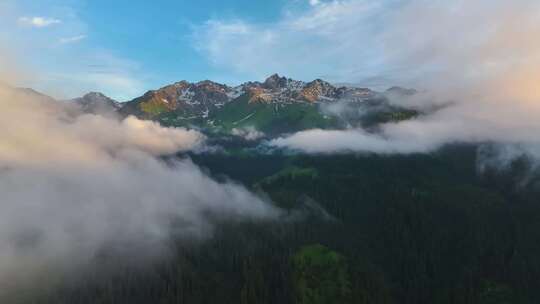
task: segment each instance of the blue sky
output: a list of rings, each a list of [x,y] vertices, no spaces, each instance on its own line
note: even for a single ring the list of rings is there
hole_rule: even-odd
[[[250,80],[261,80],[273,73],[308,81],[318,77],[336,83],[352,83],[375,88],[404,83],[394,76],[410,68],[401,58],[404,53],[415,51],[414,46],[403,51],[390,42],[389,37],[409,40],[410,34],[398,32],[401,26],[390,26],[411,3],[423,8],[430,1],[422,0],[200,0],[196,1],[178,0],[146,1],[142,0],[0,0],[0,26],[6,30],[0,32],[1,67],[17,62],[17,70],[25,77],[18,77],[18,84],[35,88],[57,97],[68,98],[81,95],[89,91],[100,91],[122,101],[138,96],[148,90],[181,80],[196,81],[207,79],[233,85]],[[414,76],[422,70],[415,69],[407,74]],[[462,0],[453,3],[467,3]]]
[[[77,95],[86,90],[103,90],[118,98],[130,98],[147,89],[183,79],[194,81],[210,78],[217,78],[221,81],[233,83],[244,80],[241,75],[227,74],[227,69],[210,64],[207,58],[194,47],[193,34],[194,28],[212,19],[240,19],[263,23],[278,19],[290,1],[281,0],[265,1],[239,0],[222,1],[200,0],[196,1],[168,0],[153,1],[133,0],[3,0],[4,17],[1,25],[9,30],[4,34],[3,44],[10,44],[16,54],[25,54],[19,60],[24,62],[27,68],[40,77],[28,83],[59,95]],[[77,82],[74,78],[83,78],[86,73],[108,74],[114,84],[108,85],[89,80]],[[62,88],[63,83],[72,88]],[[100,77],[95,75],[88,78]]]

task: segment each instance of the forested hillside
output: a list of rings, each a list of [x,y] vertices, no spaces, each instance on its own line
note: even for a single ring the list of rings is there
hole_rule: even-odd
[[[80,276],[77,280],[61,281],[35,298],[31,303],[346,303],[481,303],[492,304],[515,303],[537,303],[540,299],[536,291],[540,283],[540,244],[538,240],[540,228],[539,192],[532,186],[522,182],[527,166],[526,160],[518,160],[506,171],[488,169],[479,174],[477,167],[477,150],[475,146],[449,146],[436,153],[403,156],[345,155],[336,156],[191,154],[178,157],[190,157],[218,179],[231,178],[268,197],[287,212],[280,220],[265,222],[223,222],[209,241],[178,240],[171,242],[169,256],[147,265],[105,254],[95,260],[88,275]]]

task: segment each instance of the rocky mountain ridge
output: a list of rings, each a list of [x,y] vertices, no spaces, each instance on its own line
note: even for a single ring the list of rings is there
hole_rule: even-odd
[[[150,91],[128,102],[120,103],[100,93],[93,92],[68,101],[77,112],[125,117],[132,115],[144,119],[155,120],[166,126],[195,128],[218,134],[242,134],[252,130],[272,136],[309,129],[320,128],[327,129],[357,127],[371,127],[385,122],[409,119],[417,115],[417,111],[396,106],[388,101],[395,96],[412,96],[416,91],[398,87],[394,87],[384,92],[378,92],[365,88],[342,86],[335,86],[321,79],[305,82],[291,79],[274,74],[262,82],[249,82],[233,87],[207,80],[194,83],[182,81]],[[21,89],[21,94],[29,94],[42,98],[54,100],[34,91]]]
[[[119,102],[114,100],[101,93],[97,92],[90,92],[81,97],[70,100],[67,102],[72,102],[79,106],[83,112],[87,113],[96,114],[103,114],[115,112],[119,110],[123,105]]]
[[[233,88],[207,80],[195,83],[190,83],[186,81],[182,81],[154,90],[148,91],[144,95],[127,102],[122,108],[121,112],[125,114],[131,114],[151,118],[166,112],[176,111],[181,113],[188,114],[199,115],[203,117],[207,117],[210,111],[217,109],[235,98],[236,94]]]
[[[149,91],[143,95],[125,103],[120,112],[124,114],[131,114],[147,118],[154,118],[164,114],[174,112],[186,118],[191,117],[208,118],[210,114],[227,104],[242,97],[246,97],[249,103],[280,104],[333,102],[341,100],[360,101],[380,97],[382,94],[366,88],[346,87],[337,87],[323,80],[319,79],[309,82],[295,80],[274,74],[262,82],[249,82],[233,87],[207,80],[195,83],[184,81],[179,82],[154,90]]]

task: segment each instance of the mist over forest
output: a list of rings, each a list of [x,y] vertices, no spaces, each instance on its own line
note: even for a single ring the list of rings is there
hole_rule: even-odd
[[[490,0],[439,2],[420,0],[327,0],[262,2],[201,0],[199,4],[170,1],[160,4],[73,0],[7,0],[0,3],[0,169],[0,302],[18,304],[269,303],[530,304],[540,302],[540,91],[540,41],[540,4],[531,0],[508,1]]]

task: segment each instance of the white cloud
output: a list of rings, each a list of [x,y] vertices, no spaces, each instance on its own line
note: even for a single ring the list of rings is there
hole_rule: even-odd
[[[443,58],[457,59],[495,31],[500,30],[497,24],[516,22],[521,14],[535,14],[538,10],[538,2],[531,0],[512,2],[497,0],[464,1],[388,0],[379,1],[369,0],[338,0],[322,2],[303,11],[288,11],[278,21],[267,23],[258,23],[240,19],[231,20],[211,19],[194,30],[194,43],[197,49],[218,67],[249,77],[262,77],[277,72],[291,77],[308,80],[319,77],[336,82],[360,83],[372,79],[385,79],[384,85],[425,86],[424,81],[436,78],[447,69],[457,69],[456,65],[444,63]],[[513,54],[513,48],[501,45],[500,54],[506,52],[510,59]],[[477,58],[485,64],[484,68],[499,68],[504,62],[489,66],[489,61]],[[467,68],[462,74],[469,76],[483,72]],[[515,33],[520,39],[519,43],[530,43],[519,33]],[[511,13],[518,13],[515,20],[508,19]],[[456,47],[455,41],[459,41],[461,48]],[[429,49],[437,41],[436,49]]]
[[[263,77],[275,72],[306,80],[321,77],[334,81],[354,81],[362,77],[371,76],[373,69],[380,64],[380,48],[374,42],[372,31],[377,27],[377,20],[385,11],[385,4],[374,1],[349,1],[313,2],[307,11],[300,13],[289,12],[276,22],[259,24],[240,19],[232,20],[213,19],[195,28],[194,35],[194,46],[215,65],[250,77]]]
[[[0,88],[0,106],[5,110],[0,112],[0,191],[2,197],[0,205],[0,287],[0,300],[10,290],[5,286],[16,286],[20,288],[37,278],[43,287],[42,275],[73,274],[80,276],[83,265],[111,246],[117,246],[116,252],[131,257],[159,256],[170,238],[202,239],[211,235],[216,220],[241,219],[267,220],[277,217],[280,212],[238,184],[215,182],[190,161],[180,160],[164,163],[155,157],[193,149],[201,145],[204,138],[199,132],[178,128],[165,128],[154,122],[142,121],[132,117],[122,121],[91,115],[76,115],[68,104],[33,99],[30,95],[18,93],[10,89]]]
[[[87,38],[87,36],[85,35],[78,35],[76,36],[61,38],[59,40],[60,43],[63,44],[73,43],[81,41]]]
[[[54,16],[54,18],[38,17],[20,17],[29,14],[23,12],[37,9],[31,5],[16,1],[12,1],[9,10],[0,12],[0,25],[7,29],[0,33],[0,44],[3,57],[8,52],[15,55],[11,57],[19,60],[0,59],[0,68],[6,69],[4,62],[17,61],[18,67],[17,71],[21,72],[21,64],[25,65],[27,72],[15,85],[33,88],[46,93],[59,99],[67,99],[81,96],[90,91],[99,91],[120,101],[129,100],[143,93],[150,85],[146,83],[152,76],[150,71],[141,72],[141,67],[139,63],[113,50],[91,43],[85,43],[83,47],[74,47],[88,38],[89,26],[80,16],[81,7],[72,1],[60,8],[47,10],[41,16]],[[44,31],[27,31],[23,28],[13,27],[11,23],[18,21],[22,27],[50,26]],[[61,22],[62,26],[52,26]]]
[[[359,151],[385,154],[402,153],[410,153],[424,151],[432,147],[426,146],[422,143],[409,140],[396,139],[394,140],[386,138],[380,135],[370,134],[360,129],[343,130],[329,130],[313,129],[315,130],[302,131],[285,138],[279,138],[271,141],[271,144],[277,147],[284,147],[309,153],[343,153]]]
[[[235,136],[238,136],[243,138],[246,140],[251,141],[259,139],[265,137],[264,133],[251,126],[247,126],[249,127],[238,128],[234,128],[231,130],[231,134]]]
[[[42,17],[20,17],[18,21],[22,25],[34,27],[38,28],[42,28],[61,23],[61,20],[52,18]]]
[[[447,143],[462,142],[474,143],[493,142],[537,148],[521,150],[536,151],[540,143],[540,105],[540,89],[537,82],[540,77],[540,41],[530,38],[540,36],[540,2],[531,0],[517,2],[480,0],[438,1],[409,0],[401,2],[382,15],[385,22],[377,24],[376,31],[364,37],[365,48],[373,46],[381,53],[374,59],[383,58],[379,72],[394,66],[393,77],[429,92],[415,97],[411,100],[394,100],[398,105],[408,101],[415,105],[441,104],[451,101],[454,105],[415,120],[383,125],[379,133],[368,133],[363,130],[332,131],[314,130],[302,132],[273,141],[274,145],[293,148],[315,153],[326,153],[351,151],[394,153],[430,152]],[[314,25],[329,22],[323,27],[330,33],[334,33],[333,27],[339,28],[351,18],[333,20],[326,16],[329,8],[340,11],[345,3],[362,3],[366,1],[343,1],[338,4],[325,5],[325,9],[296,20],[297,28],[310,32]],[[359,56],[350,62],[351,66],[363,67],[365,61],[372,61],[372,57]],[[347,12],[339,12],[339,16],[346,16]],[[322,45],[323,52],[328,46]],[[327,35],[323,30],[319,35]]]
[[[540,145],[540,124],[535,117],[540,116],[540,107],[515,100],[517,102],[496,102],[490,98],[486,99],[477,96],[477,100],[466,100],[432,114],[417,119],[394,123],[383,124],[379,133],[369,133],[361,129],[335,130],[309,130],[296,133],[290,136],[276,139],[271,142],[273,146],[290,148],[310,153],[333,153],[366,152],[385,154],[395,154],[424,153],[433,151],[446,144],[453,143],[479,143],[492,142],[536,146]]]
[[[312,6],[316,6],[316,5],[320,4],[320,0],[309,0],[309,4]]]

